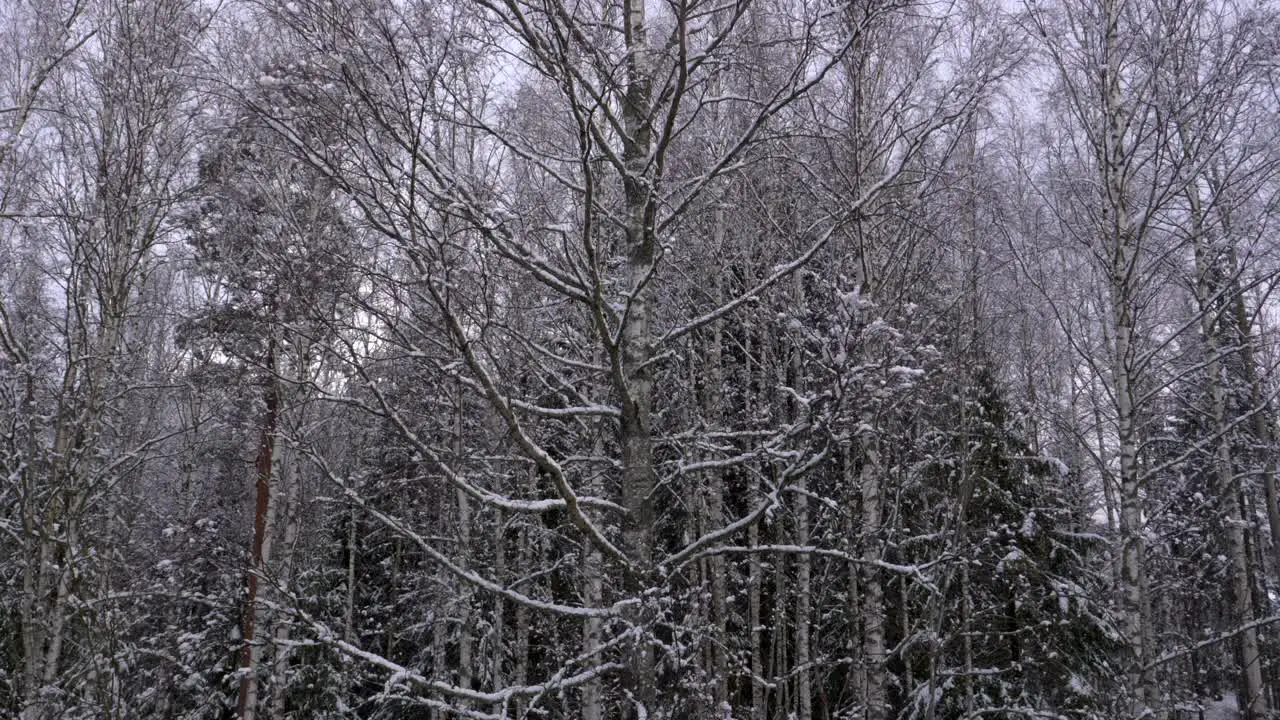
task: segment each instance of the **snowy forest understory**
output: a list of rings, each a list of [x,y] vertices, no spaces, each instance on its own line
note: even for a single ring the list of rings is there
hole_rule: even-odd
[[[329,718],[665,720],[1262,720],[1280,717],[1280,344],[1280,4],[1266,0],[0,0],[0,717],[23,720]]]

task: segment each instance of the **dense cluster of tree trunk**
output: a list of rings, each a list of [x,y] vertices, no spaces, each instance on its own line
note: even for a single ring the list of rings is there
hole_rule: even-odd
[[[1272,338],[1280,264],[1280,6],[1272,0],[853,0],[0,0],[0,716],[31,720],[125,718],[580,718],[584,720],[1203,720],[1228,708],[1248,720],[1280,717],[1280,506],[1277,495],[1280,348]]]

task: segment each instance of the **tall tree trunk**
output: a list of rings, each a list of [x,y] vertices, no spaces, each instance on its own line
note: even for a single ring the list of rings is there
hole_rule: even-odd
[[[748,558],[748,617],[750,680],[750,720],[764,720],[767,712],[765,695],[763,650],[762,597],[763,569],[759,552],[752,551]],[[744,355],[747,362],[746,417],[754,417],[759,400],[754,394],[762,364],[754,361],[753,348],[758,348],[762,353],[763,343],[757,342],[755,334],[748,332],[745,339]],[[754,549],[760,545],[760,523],[752,523],[748,529],[748,546]],[[750,497],[761,497],[762,490],[760,473],[752,473]]]
[[[1206,368],[1209,378],[1216,443],[1215,453],[1216,493],[1221,501],[1231,563],[1232,619],[1239,631],[1236,636],[1243,696],[1240,701],[1245,720],[1264,720],[1269,716],[1268,699],[1264,685],[1258,631],[1253,625],[1255,620],[1252,577],[1252,558],[1245,535],[1250,521],[1243,511],[1241,499],[1242,489],[1236,475],[1231,446],[1231,419],[1227,417],[1228,376],[1221,356],[1232,349],[1220,347],[1221,323],[1235,319],[1218,311],[1219,298],[1226,289],[1223,281],[1234,284],[1235,272],[1234,263],[1225,269],[1218,267],[1225,259],[1212,257],[1212,241],[1206,237],[1198,188],[1193,188],[1188,194],[1192,210],[1192,227],[1197,277],[1196,290],[1202,332],[1209,358]]]
[[[1237,250],[1233,246],[1228,250],[1229,264],[1233,271],[1229,281],[1232,285],[1230,295],[1232,320],[1239,340],[1244,381],[1248,384],[1251,404],[1254,441],[1262,449],[1261,470],[1269,533],[1269,551],[1263,564],[1276,576],[1280,576],[1280,492],[1277,488],[1275,455],[1276,441],[1269,404],[1266,398],[1256,356],[1254,334],[1243,290],[1240,286],[1238,271],[1239,261]],[[1221,209],[1224,234],[1230,236],[1232,229],[1231,219],[1226,209]]]
[[[789,588],[788,565],[789,555],[782,552],[773,552],[772,624],[770,642],[770,652],[769,679],[772,684],[772,705],[774,709],[774,717],[785,718],[791,711],[790,704],[789,641],[787,629],[788,621]],[[781,544],[787,542],[780,523],[774,523],[775,543]]]
[[[448,604],[442,599],[439,604],[435,607],[431,633],[431,651],[433,676],[437,681],[447,683],[451,681],[448,659],[448,641],[449,627]],[[430,714],[431,720],[448,720],[450,713],[439,707],[431,707]]]
[[[1104,249],[1111,255],[1109,274],[1113,332],[1112,367],[1120,472],[1121,605],[1125,636],[1131,650],[1132,660],[1128,683],[1134,694],[1131,712],[1134,719],[1145,716],[1159,700],[1148,663],[1151,655],[1149,606],[1146,594],[1146,547],[1141,477],[1138,463],[1139,431],[1137,423],[1134,340],[1140,240],[1130,214],[1131,177],[1129,150],[1126,145],[1126,109],[1122,91],[1122,55],[1119,35],[1125,0],[1108,0],[1103,4],[1104,18],[1101,47],[1101,101],[1105,136],[1098,153],[1102,172]]]
[[[494,607],[492,617],[490,664],[491,689],[496,690],[505,687],[505,661],[507,653],[506,622],[506,606],[504,597],[499,595],[494,598]],[[496,516],[492,529],[492,539],[495,555],[494,566],[495,576],[499,582],[507,582],[507,571],[506,522],[505,513],[500,509],[495,511]],[[499,705],[492,710],[500,714],[503,708]]]
[[[807,553],[800,553],[796,559],[795,654],[795,668],[798,720],[812,720],[812,675],[810,669],[810,634],[812,557]],[[810,542],[810,523],[807,478],[802,474],[796,480],[797,491],[795,501],[796,533],[796,543],[802,547],[808,546]],[[804,394],[804,369],[801,365],[798,348],[792,355],[792,377],[791,386],[797,393]],[[793,299],[796,309],[805,307],[804,287],[801,274],[794,276]],[[791,415],[791,422],[797,424],[801,422],[803,409],[795,402]]]
[[[526,686],[529,676],[530,627],[529,610],[525,604],[516,604],[514,609],[515,619],[515,633],[514,662],[512,682],[515,687]],[[516,555],[517,555],[517,567],[527,567],[535,554],[531,548],[527,530],[522,527],[518,532]],[[512,710],[512,717],[519,718],[524,717],[524,700],[516,697]]]
[[[728,582],[726,561],[722,555],[713,555],[709,560],[713,631],[711,667],[713,678],[713,700],[717,717],[730,717],[728,651],[731,642],[728,633]],[[707,383],[706,415],[713,429],[726,429],[724,390],[724,340],[722,323],[714,323],[710,329],[710,341],[706,353]],[[724,508],[725,484],[724,471],[720,468],[711,468],[707,482],[707,517],[710,530],[722,528],[726,521]],[[713,228],[712,249],[722,254],[727,252],[727,222],[724,203],[719,203],[713,214]],[[724,274],[717,268],[710,273],[710,297],[714,308],[724,303]],[[716,119],[720,120],[717,109]]]
[[[1104,407],[1096,398],[1106,396],[1106,390],[1095,386],[1103,384],[1099,378],[1095,377],[1090,380],[1090,389],[1095,398],[1091,402],[1092,426],[1094,433],[1093,441],[1097,449],[1097,465],[1100,470],[1106,524],[1109,537],[1120,537],[1122,507],[1115,477],[1109,470],[1109,460],[1111,456],[1107,449],[1109,444],[1106,431],[1108,424],[1104,417]],[[1108,584],[1108,589],[1115,593],[1123,586],[1124,550],[1123,543],[1111,543],[1110,571],[1106,577]],[[1109,341],[1104,339],[1104,345],[1109,345]]]
[[[583,603],[591,607],[599,607],[603,603],[604,577],[604,564],[602,554],[598,548],[591,546],[587,551],[582,570],[583,578]],[[581,720],[603,720],[605,716],[601,683],[595,679],[583,684],[580,692],[581,700]],[[587,618],[583,627],[583,653],[592,657],[592,661],[599,661],[593,656],[600,648],[603,636],[603,624],[600,618]],[[593,480],[585,483],[585,491],[592,495],[601,495],[601,484],[593,473]],[[604,456],[604,439],[598,436],[595,443],[595,455]]]
[[[811,606],[811,556],[807,553],[800,553],[797,559],[797,594],[795,612],[795,660],[797,680],[797,707],[799,720],[812,720],[812,684],[810,640]],[[796,543],[803,547],[808,546],[811,540],[807,489],[803,474],[797,481],[796,515],[797,520]]]
[[[847,643],[853,660],[848,669],[848,696],[857,704],[864,704],[866,696],[865,688],[866,666],[862,629],[863,598],[860,579],[862,574],[861,563],[851,559],[859,558],[858,523],[856,508],[850,505],[844,513],[843,528],[844,540],[850,559],[847,570],[847,611],[850,619],[846,633]],[[851,440],[841,444],[840,452],[844,486],[851,492],[861,486],[854,457]]]
[[[626,50],[626,87],[622,105],[625,215],[627,311],[620,334],[621,367],[614,378],[621,401],[620,433],[623,505],[629,511],[623,523],[624,546],[632,566],[626,577],[625,588],[629,597],[641,598],[648,584],[652,558],[653,493],[656,481],[651,434],[651,418],[654,388],[652,323],[654,294],[650,277],[656,261],[655,206],[651,163],[652,141],[652,61],[644,0],[623,0],[623,25]],[[656,712],[654,648],[648,638],[649,610],[641,606],[630,620],[642,627],[631,649],[623,686],[630,699],[626,717],[645,718]]]
[[[270,525],[272,473],[277,459],[277,438],[279,418],[279,391],[277,378],[276,341],[273,336],[269,341],[266,359],[266,373],[264,396],[264,414],[255,469],[256,481],[256,496],[254,520],[254,532],[247,578],[247,593],[243,619],[241,671],[237,712],[240,720],[252,720],[256,715],[258,700],[257,666],[261,655],[261,646],[257,638],[257,629],[263,614],[259,603],[260,583],[270,556]]]
[[[67,615],[67,605],[71,592],[72,573],[77,561],[73,556],[78,546],[78,529],[79,520],[74,509],[69,509],[65,514],[63,535],[64,539],[52,546],[53,552],[57,554],[55,592],[47,621],[48,627],[41,665],[42,673],[40,687],[51,687],[57,681],[60,667]]]
[[[865,669],[862,684],[864,691],[865,720],[888,720],[887,694],[888,676],[886,666],[885,613],[880,564],[883,552],[881,536],[882,476],[879,454],[870,440],[861,441],[862,466],[860,476],[862,515],[862,602],[861,615],[863,624],[862,645],[862,659]]]
[[[275,569],[280,586],[287,588],[292,581],[295,554],[299,528],[299,486],[302,474],[302,456],[296,452],[292,452],[288,460],[280,464],[278,475],[282,501],[273,515],[281,519],[277,524],[282,528],[279,551],[276,555]],[[291,631],[290,623],[277,620],[275,630],[273,644],[272,672],[269,684],[271,695],[271,717],[285,718],[290,656],[289,642]],[[294,427],[295,437],[300,428]]]
[[[1130,353],[1132,328],[1129,324],[1128,310],[1120,309],[1117,320],[1115,390],[1119,440],[1121,499],[1120,521],[1122,614],[1125,634],[1133,657],[1128,683],[1135,693],[1132,715],[1135,720],[1147,714],[1155,694],[1150,670],[1146,667],[1149,657],[1145,559],[1146,547],[1141,486],[1137,461],[1138,438],[1133,404],[1134,394],[1126,360]]]
[[[458,631],[458,686],[467,689],[472,689],[473,679],[473,669],[471,621],[471,586],[462,582],[456,600],[458,611],[457,615]],[[458,535],[459,547],[466,551],[470,550],[472,543],[472,523],[470,499],[463,490],[459,489],[455,492],[458,514]],[[457,468],[463,467],[464,399],[460,382],[455,389],[454,463]]]
[[[343,639],[348,642],[354,642],[356,636],[355,627],[356,588],[357,568],[356,559],[357,551],[356,546],[358,537],[357,528],[357,506],[352,502],[347,509],[347,523],[345,539],[345,572],[346,582],[344,602],[343,627]]]

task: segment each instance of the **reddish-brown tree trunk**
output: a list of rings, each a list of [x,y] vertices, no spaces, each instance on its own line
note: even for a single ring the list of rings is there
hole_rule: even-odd
[[[238,707],[238,715],[241,720],[250,720],[255,717],[257,698],[256,661],[258,653],[255,644],[257,604],[260,576],[266,561],[267,534],[269,529],[270,490],[278,422],[279,400],[275,372],[275,339],[268,345],[267,358],[268,377],[264,391],[265,410],[256,464],[256,499],[251,559],[247,577],[247,595],[243,626],[243,645]]]

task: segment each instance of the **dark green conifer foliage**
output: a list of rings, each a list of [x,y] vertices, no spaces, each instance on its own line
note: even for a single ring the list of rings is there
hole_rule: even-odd
[[[1021,437],[991,372],[983,366],[940,409],[937,428],[949,428],[932,438],[934,457],[926,461],[924,473],[939,506],[952,508],[947,550],[955,554],[937,582],[942,596],[925,601],[942,603],[936,639],[930,646],[937,656],[922,652],[910,656],[918,666],[927,658],[937,663],[934,692],[937,718],[960,718],[979,708],[985,717],[1018,719],[1040,711],[1073,718],[1106,717],[1105,694],[1114,674],[1111,663],[1120,646],[1108,609],[1097,602],[1105,547],[1102,536],[1077,528],[1076,509],[1069,505],[1069,468],[1056,460],[1036,455]],[[928,699],[917,695],[907,716],[917,716]]]

